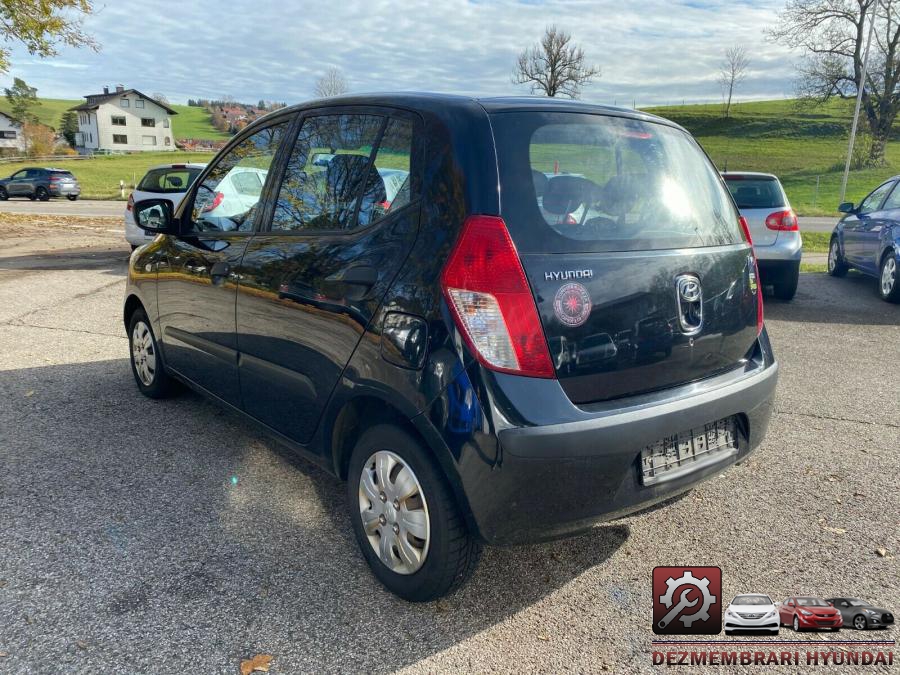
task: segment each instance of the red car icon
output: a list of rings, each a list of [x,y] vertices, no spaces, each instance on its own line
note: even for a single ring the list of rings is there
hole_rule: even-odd
[[[827,628],[833,631],[838,631],[843,625],[843,619],[841,613],[825,600],[818,597],[800,596],[786,598],[779,606],[780,621],[781,625],[791,625],[795,631]]]

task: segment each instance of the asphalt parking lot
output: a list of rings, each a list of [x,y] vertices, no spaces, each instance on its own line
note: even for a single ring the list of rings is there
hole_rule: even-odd
[[[766,592],[779,599],[793,593],[860,596],[900,613],[900,512],[897,495],[900,452],[900,307],[880,302],[869,279],[853,274],[842,280],[805,273],[796,300],[788,305],[767,297],[767,322],[782,370],[775,413],[767,440],[751,459],[666,507],[601,526],[578,538],[534,546],[487,550],[474,579],[458,593],[437,603],[410,605],[386,593],[369,573],[348,527],[342,484],[253,430],[238,418],[190,393],[168,401],[149,401],[138,394],[129,371],[126,338],[120,317],[127,251],[111,219],[78,231],[79,247],[45,251],[37,239],[8,243],[0,233],[0,655],[0,672],[237,673],[240,661],[260,652],[274,655],[271,672],[651,671],[651,570],[659,564],[721,565],[726,599],[740,592]],[[838,635],[802,633],[799,638],[835,639]],[[845,629],[840,638],[874,637]],[[896,638],[896,628],[875,637]]]

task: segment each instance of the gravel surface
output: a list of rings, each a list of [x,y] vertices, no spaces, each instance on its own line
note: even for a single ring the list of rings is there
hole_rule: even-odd
[[[871,281],[854,274],[843,280],[804,274],[794,303],[767,302],[768,324],[782,369],[776,411],[766,442],[746,464],[704,484],[669,506],[597,528],[580,537],[544,545],[487,550],[473,580],[458,593],[440,602],[413,606],[390,596],[373,580],[356,546],[345,513],[342,484],[260,435],[240,419],[190,393],[159,403],[139,396],[128,367],[126,337],[120,320],[125,256],[115,234],[98,232],[93,249],[8,255],[0,238],[0,654],[0,672],[238,673],[240,661],[261,652],[274,655],[271,672],[651,671],[651,571],[655,565],[721,565],[726,599],[740,592],[766,592],[779,599],[791,593],[858,595],[900,612],[900,518],[897,491],[900,450],[900,308],[878,301]],[[842,631],[840,638],[896,637],[896,629],[876,634]],[[838,635],[802,633],[799,638],[835,639]]]

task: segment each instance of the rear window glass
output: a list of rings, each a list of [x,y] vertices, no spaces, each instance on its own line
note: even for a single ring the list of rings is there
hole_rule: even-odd
[[[57,176],[67,179],[74,178],[73,174],[68,171],[53,171],[50,175]]]
[[[766,178],[735,176],[725,176],[725,182],[737,205],[741,209],[766,208],[777,208],[785,206],[785,197],[779,182],[773,178]]]
[[[590,114],[526,112],[520,113],[497,113],[492,116],[500,171],[502,214],[519,249],[524,252],[574,252],[643,250],[724,245],[742,242],[738,216],[716,170],[697,144],[684,131],[664,125],[617,117]]]
[[[141,181],[137,189],[144,192],[163,193],[178,193],[185,192],[191,184],[201,172],[200,168],[166,168],[162,169],[155,169],[148,172]]]

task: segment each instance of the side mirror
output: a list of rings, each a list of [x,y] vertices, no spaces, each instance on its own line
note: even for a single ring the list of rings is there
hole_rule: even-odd
[[[842,213],[854,213],[855,210],[853,202],[842,202],[838,207],[838,211]]]
[[[133,213],[136,224],[143,230],[152,233],[170,233],[175,231],[173,201],[166,199],[155,198],[137,201],[133,206]]]

